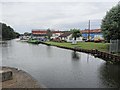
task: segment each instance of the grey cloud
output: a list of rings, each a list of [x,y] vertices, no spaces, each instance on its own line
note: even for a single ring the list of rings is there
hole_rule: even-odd
[[[89,2],[91,3],[85,2],[51,2],[37,3],[29,2],[31,3],[26,2],[18,3],[11,2],[11,3],[4,2],[3,4],[2,2],[2,8],[3,14],[2,21],[12,26],[19,32],[30,31],[35,28],[44,28],[69,29],[74,27],[75,28],[86,28],[86,24],[89,19],[94,20],[98,19],[102,19],[105,15],[106,11],[108,11],[112,6],[116,4],[116,2],[112,3],[114,2],[108,3],[109,2],[104,3],[100,2]],[[99,25],[95,25],[96,28],[100,27],[100,23],[97,24]],[[94,23],[95,24],[98,22]]]

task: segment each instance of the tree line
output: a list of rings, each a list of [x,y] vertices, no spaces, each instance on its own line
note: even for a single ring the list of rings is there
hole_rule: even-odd
[[[0,25],[2,30],[1,34],[2,32],[2,40],[7,40],[14,39],[20,36],[20,34],[14,31],[14,29],[4,23],[0,23]]]

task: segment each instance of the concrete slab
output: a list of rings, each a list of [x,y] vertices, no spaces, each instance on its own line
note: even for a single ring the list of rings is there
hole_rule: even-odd
[[[39,88],[41,90],[41,88],[47,88],[43,86],[45,85],[40,84],[30,75],[24,71],[16,69],[17,68],[3,67],[2,66],[2,71],[0,71],[1,72],[3,73],[4,71],[5,75],[3,76],[7,77],[4,79],[3,77],[2,88]],[[8,79],[9,77],[10,80],[6,80],[6,78]],[[12,76],[12,80],[11,78]]]
[[[13,76],[12,70],[8,69],[3,70],[5,69],[1,70],[0,71],[1,76],[0,74],[1,77],[2,75],[2,82],[9,80],[10,80],[14,77]]]

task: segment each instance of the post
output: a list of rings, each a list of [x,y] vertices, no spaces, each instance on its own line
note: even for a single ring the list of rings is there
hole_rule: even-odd
[[[90,21],[89,19],[88,30],[88,40],[90,40]]]

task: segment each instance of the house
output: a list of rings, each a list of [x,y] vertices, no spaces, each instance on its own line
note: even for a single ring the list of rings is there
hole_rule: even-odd
[[[59,36],[61,40],[64,40],[68,42],[73,42],[74,38],[72,37],[72,33],[70,32],[65,32],[65,33]],[[82,37],[77,37],[76,40],[77,42],[82,41]]]
[[[45,38],[47,35],[47,29],[39,29],[37,30],[32,30],[32,34],[33,38]],[[63,35],[63,33],[64,32],[60,31],[51,30],[52,35],[51,38],[52,39],[59,37],[62,33]]]
[[[52,34],[51,39],[54,39],[58,37],[64,33],[64,31],[52,31]]]
[[[67,32],[63,33],[63,34],[59,36],[61,40],[64,40],[68,42],[71,42],[72,38],[72,33],[70,32]]]
[[[93,39],[98,38],[103,39],[103,35],[101,29],[97,29],[89,30],[85,29],[87,30],[81,30],[80,32],[82,33],[82,37],[85,39],[88,39],[89,34],[90,35],[90,39]]]
[[[38,37],[36,36],[42,37],[47,35],[47,31],[45,30],[32,30],[32,35]]]

